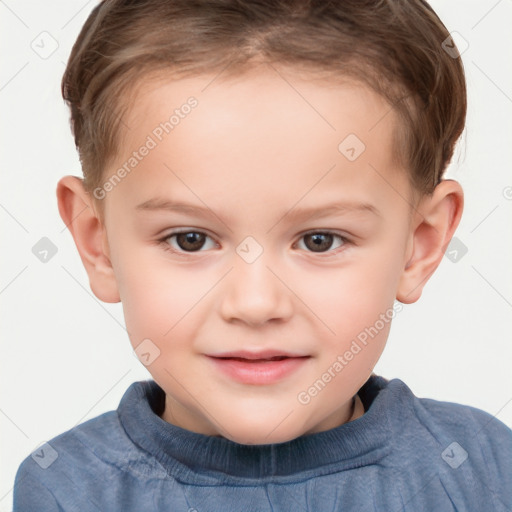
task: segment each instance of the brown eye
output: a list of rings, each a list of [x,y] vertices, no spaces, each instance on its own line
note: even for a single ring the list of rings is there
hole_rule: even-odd
[[[329,251],[329,250],[338,248],[346,243],[346,239],[340,235],[332,233],[325,232],[315,232],[306,234],[301,238],[301,243],[303,239],[304,240],[303,244],[308,251],[319,253]],[[339,239],[341,241],[334,247],[332,247],[335,239]]]
[[[169,249],[178,252],[197,252],[203,250],[206,244],[207,249],[215,246],[215,243],[211,240],[209,248],[206,242],[211,239],[209,236],[202,232],[190,231],[184,231],[168,235],[163,241]]]
[[[195,251],[201,249],[204,243],[205,235],[200,233],[192,232],[186,233],[181,233],[176,236],[176,240],[179,247],[184,250],[189,251]]]

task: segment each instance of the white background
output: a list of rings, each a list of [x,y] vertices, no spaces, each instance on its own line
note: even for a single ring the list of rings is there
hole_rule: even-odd
[[[85,272],[73,242],[58,213],[55,192],[58,179],[67,174],[82,176],[68,124],[69,115],[60,95],[60,82],[71,46],[95,2],[71,1],[23,2],[19,0],[0,0],[0,28],[2,47],[0,78],[1,134],[0,222],[3,233],[0,272],[1,329],[0,464],[0,511],[11,510],[14,475],[19,463],[39,444],[83,421],[115,408],[130,383],[150,376],[134,357],[125,331],[121,305],[102,304],[92,295]],[[445,258],[417,304],[405,306],[394,322],[386,351],[376,367],[377,374],[405,381],[417,396],[467,404],[483,409],[512,427],[512,388],[511,383],[512,339],[512,232],[512,152],[512,46],[511,42],[512,0],[437,0],[430,2],[450,31],[457,31],[470,45],[463,54],[469,91],[468,125],[448,174],[463,184],[467,206],[456,235],[469,250],[456,264]],[[36,258],[31,249],[43,237],[48,237],[59,250],[46,264]],[[57,50],[45,60],[30,45],[47,52],[56,43]]]

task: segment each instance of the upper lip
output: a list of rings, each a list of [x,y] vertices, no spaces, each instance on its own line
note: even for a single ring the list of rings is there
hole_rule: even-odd
[[[270,359],[278,357],[288,358],[292,358],[309,357],[308,355],[300,354],[296,354],[278,350],[267,350],[255,352],[243,350],[236,351],[226,352],[215,354],[208,354],[209,357],[220,358],[235,358],[252,360],[265,359]]]

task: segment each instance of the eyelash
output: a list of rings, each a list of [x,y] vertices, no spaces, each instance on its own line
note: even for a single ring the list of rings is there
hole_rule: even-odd
[[[326,235],[331,235],[340,239],[343,244],[335,249],[322,252],[306,251],[312,254],[318,255],[321,257],[328,257],[337,254],[345,249],[347,245],[353,244],[353,242],[345,236],[335,232],[327,230],[319,230],[315,231],[311,231],[301,234],[298,240],[300,240],[309,235],[319,234]],[[184,256],[204,252],[203,250],[193,251],[176,250],[169,245],[169,239],[177,235],[182,234],[192,233],[204,235],[213,240],[207,233],[199,230],[188,229],[186,230],[182,230],[174,231],[159,239],[158,242],[162,246],[164,250],[180,256]]]

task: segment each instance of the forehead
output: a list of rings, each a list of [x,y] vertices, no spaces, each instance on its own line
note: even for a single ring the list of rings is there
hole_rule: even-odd
[[[171,74],[140,81],[123,118],[125,128],[118,157],[110,172],[127,160],[131,154],[151,139],[155,145],[121,187],[129,198],[147,200],[180,187],[192,198],[194,190],[206,196],[224,198],[226,185],[243,202],[264,199],[269,202],[284,202],[282,194],[285,189],[287,197],[308,200],[345,191],[349,195],[364,185],[369,194],[378,194],[386,179],[401,178],[392,161],[393,136],[396,120],[390,106],[378,95],[362,84],[347,80],[320,81],[266,65],[243,75],[226,78],[213,74],[175,80]],[[192,97],[195,107],[184,106],[191,104]]]
[[[369,140],[373,131],[380,125],[379,136],[391,133],[390,127],[396,120],[391,108],[385,100],[362,83],[348,77],[339,76],[329,79],[267,64],[262,64],[239,75],[223,76],[222,72],[181,79],[173,79],[172,72],[139,78],[134,87],[134,94],[123,117],[125,130],[125,142],[137,144],[138,131],[151,132],[155,121],[164,122],[191,97],[196,98],[199,106],[193,113],[193,126],[198,138],[210,132],[220,133],[221,128],[229,129],[244,128],[238,136],[248,143],[247,135],[258,134],[261,142],[266,132],[273,141],[271,133],[280,130],[283,137],[288,134],[298,141],[301,136],[311,138],[316,134],[321,138],[328,134],[337,138],[349,130],[357,133],[362,140]],[[173,134],[176,139],[180,132],[187,136],[189,131],[184,122],[182,127]],[[296,124],[297,120],[301,122],[300,128]]]

